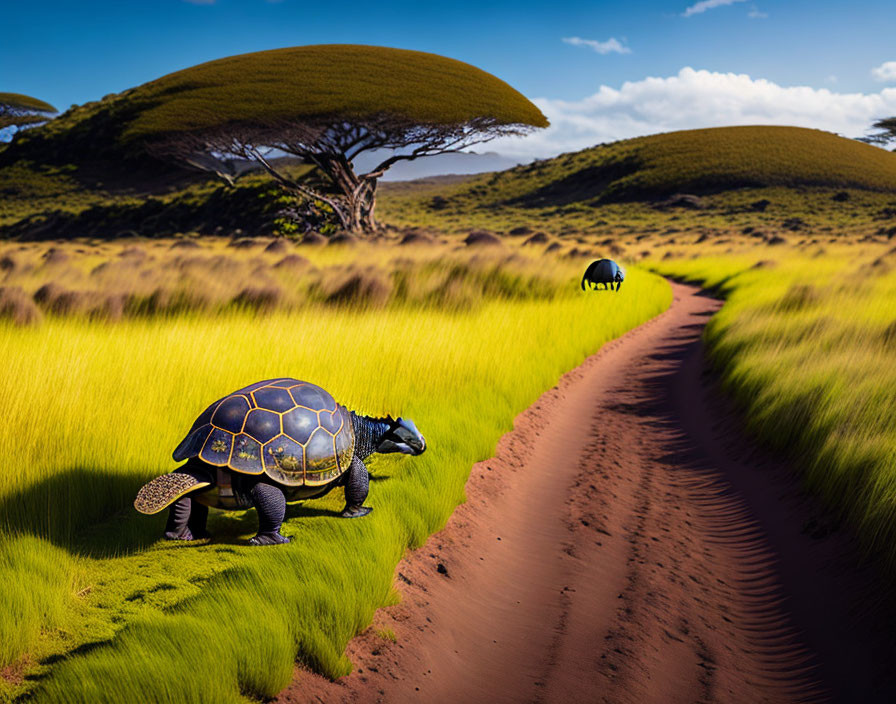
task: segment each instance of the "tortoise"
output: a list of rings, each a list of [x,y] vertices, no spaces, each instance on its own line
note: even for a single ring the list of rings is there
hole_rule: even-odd
[[[606,288],[612,288],[614,283],[616,284],[615,289],[618,291],[625,277],[625,273],[622,269],[615,261],[607,259],[600,259],[592,262],[585,271],[581,284],[582,290],[586,290],[586,280],[590,288],[596,289],[602,282]]]
[[[249,540],[250,545],[270,545],[290,542],[280,532],[287,502],[321,497],[336,486],[344,486],[346,505],[340,516],[351,519],[369,514],[373,509],[363,505],[368,494],[369,476],[363,460],[375,452],[420,455],[426,448],[425,440],[411,420],[388,416],[381,418],[359,415],[338,404],[327,391],[311,383],[288,377],[260,381],[228,394],[205,409],[173,453],[174,460],[187,462],[171,473],[153,479],[141,488],[133,505],[141,513],[154,514],[171,505],[164,537],[171,540],[192,540],[210,537],[205,528],[209,507],[230,510],[257,509],[259,521],[258,534]]]

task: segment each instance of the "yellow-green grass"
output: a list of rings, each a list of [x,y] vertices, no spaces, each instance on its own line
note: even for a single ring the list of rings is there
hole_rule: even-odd
[[[20,581],[19,606],[0,611],[7,698],[31,693],[37,701],[132,701],[136,691],[143,701],[229,702],[271,697],[289,682],[296,657],[329,677],[344,674],[351,666],[342,653],[347,640],[370,623],[374,609],[395,600],[390,581],[401,554],[442,526],[463,496],[463,486],[472,463],[489,455],[514,417],[567,370],[610,339],[665,309],[672,296],[663,280],[632,268],[620,294],[583,294],[578,288],[579,263],[545,259],[561,279],[552,298],[485,300],[470,308],[445,303],[381,308],[317,306],[258,315],[235,309],[213,317],[197,313],[99,323],[85,318],[48,316],[38,327],[0,326],[0,347],[4,360],[0,388],[8,421],[0,432],[0,458],[9,469],[0,492],[0,514],[4,522],[3,570]],[[342,504],[340,494],[290,507],[284,532],[294,540],[289,546],[266,549],[243,547],[255,528],[254,512],[212,513],[212,544],[187,545],[158,542],[165,516],[138,516],[130,504],[141,482],[175,467],[169,452],[207,403],[249,382],[286,374],[319,383],[348,407],[370,414],[391,413],[413,418],[427,438],[429,450],[418,458],[382,456],[371,462],[371,516],[353,522],[335,517]],[[22,612],[30,616],[14,621],[9,614]]]
[[[743,411],[750,430],[771,447],[796,460],[810,487],[824,497],[833,511],[856,529],[869,551],[882,556],[890,569],[896,568],[896,341],[896,247],[879,241],[848,245],[826,244],[824,248],[763,248],[728,256],[692,246],[678,254],[698,254],[697,258],[653,261],[654,270],[717,288],[727,299],[723,309],[710,321],[705,334],[710,359],[720,371],[723,385]]]
[[[3,627],[0,639],[0,666],[15,662],[24,653],[30,653],[39,648],[42,629],[65,621],[71,606],[72,595],[78,591],[79,569],[66,551],[36,537],[24,536],[16,540],[0,539],[0,582],[3,586]]]

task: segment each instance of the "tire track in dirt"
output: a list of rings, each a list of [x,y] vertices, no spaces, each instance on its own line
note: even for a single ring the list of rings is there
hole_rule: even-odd
[[[888,673],[895,653],[893,630],[880,601],[868,598],[881,588],[874,572],[855,567],[855,546],[844,535],[813,536],[803,529],[823,514],[797,490],[787,467],[762,456],[742,438],[737,420],[714,393],[703,371],[700,333],[721,303],[692,287],[673,284],[675,299],[667,312],[603,347],[516,419],[514,430],[501,439],[495,457],[474,466],[467,487],[468,500],[424,547],[407,555],[395,572],[403,603],[377,612],[373,627],[348,645],[355,672],[335,683],[301,669],[279,702],[663,702],[896,701],[896,687]],[[383,627],[397,634],[396,644],[375,635]]]

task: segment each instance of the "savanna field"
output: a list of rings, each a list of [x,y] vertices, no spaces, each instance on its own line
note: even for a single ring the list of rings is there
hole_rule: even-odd
[[[0,701],[132,702],[224,702],[271,699],[291,681],[295,661],[332,678],[349,672],[345,643],[370,625],[374,610],[399,598],[392,585],[396,562],[443,525],[459,502],[472,464],[490,456],[516,415],[601,345],[667,309],[672,297],[663,275],[699,283],[727,300],[704,334],[710,363],[753,437],[793,460],[809,489],[823,498],[831,521],[856,534],[870,557],[893,571],[896,490],[896,197],[888,184],[896,175],[893,155],[841,139],[842,162],[868,157],[868,169],[835,168],[804,157],[833,136],[802,129],[778,161],[758,166],[747,155],[791,136],[760,130],[724,131],[722,158],[685,162],[704,131],[626,141],[491,175],[385,186],[379,213],[393,228],[378,242],[322,246],[300,245],[289,237],[141,237],[0,242],[0,397],[6,410],[0,441],[5,480],[0,489],[0,577],[7,607],[0,612]],[[255,380],[289,375],[321,385],[350,410],[412,418],[427,439],[428,451],[418,458],[378,457],[371,462],[370,518],[338,520],[342,493],[288,507],[283,531],[293,543],[273,550],[244,547],[256,526],[255,512],[211,512],[213,540],[181,545],[159,541],[165,517],[137,515],[131,502],[142,483],[176,467],[170,453],[208,403]],[[620,292],[583,293],[578,284],[588,261],[611,256],[627,268]],[[113,211],[108,194],[79,194],[78,222],[94,225],[97,203]],[[217,203],[210,186],[163,197]],[[1,214],[17,233],[21,206],[12,203]],[[705,192],[705,174],[729,190]]]
[[[5,462],[21,469],[2,492],[4,580],[15,585],[2,619],[4,680],[7,699],[30,691],[40,701],[131,701],[135,690],[155,701],[232,701],[273,696],[289,682],[296,658],[330,677],[345,674],[351,666],[342,653],[347,640],[370,622],[373,610],[391,601],[393,570],[404,550],[422,543],[463,499],[463,483],[473,463],[488,456],[514,416],[599,345],[664,310],[670,299],[670,289],[658,276],[631,270],[632,295],[597,302],[578,291],[578,262],[534,257],[521,247],[456,251],[459,243],[361,248],[252,247],[252,254],[217,243],[194,248],[161,241],[121,244],[7,245],[2,253],[17,264],[6,273],[9,318],[2,328],[2,396],[20,422],[4,431],[0,445]],[[165,516],[141,517],[130,506],[136,491],[147,479],[176,467],[169,454],[203,406],[249,381],[288,374],[328,388],[340,402],[361,412],[410,416],[425,433],[430,450],[415,463],[380,457],[372,464],[371,521],[338,520],[339,496],[290,507],[284,530],[294,541],[276,554],[242,547],[254,528],[252,513],[213,517],[213,544],[185,546],[158,543]],[[271,269],[264,306],[248,302],[238,271],[248,263],[245,280],[259,281],[258,268]],[[51,275],[59,290],[28,315],[22,312]],[[140,258],[117,283],[97,283],[109,268]],[[304,270],[279,279],[278,262],[302,257]],[[175,287],[162,274],[186,261]],[[154,293],[177,306],[146,305]],[[141,290],[143,270],[160,279]],[[213,650],[194,647],[201,639],[218,644]],[[227,277],[216,273],[215,266],[230,266]],[[209,278],[193,281],[193,267]]]

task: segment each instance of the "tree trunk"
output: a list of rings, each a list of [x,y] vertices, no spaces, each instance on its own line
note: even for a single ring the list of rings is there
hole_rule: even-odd
[[[317,159],[317,164],[337,189],[342,192],[334,199],[340,201],[342,208],[335,209],[341,225],[344,229],[355,234],[369,234],[379,229],[374,217],[376,186],[376,179],[360,178],[355,174],[351,164],[344,158]]]
[[[343,156],[305,155],[307,160],[315,164],[335,188],[336,193],[331,192],[325,193],[310,186],[292,180],[281,173],[256,150],[248,154],[259,161],[270,174],[289,190],[299,195],[324,202],[331,208],[341,227],[348,232],[364,235],[375,232],[379,227],[374,217],[375,201],[377,181],[368,175],[360,178],[355,174],[350,162]]]
[[[360,234],[364,235],[373,233],[380,228],[374,217],[376,190],[376,181],[367,181],[363,183],[356,181],[355,187],[350,190],[346,189],[338,198],[344,205],[342,213],[336,212],[340,217],[342,227],[346,230],[355,234]],[[335,183],[341,187],[344,182],[333,179]]]
[[[367,192],[366,206],[362,216],[362,223],[366,231],[373,232],[380,229],[380,224],[375,220],[376,192],[377,182],[374,180],[370,182]]]

